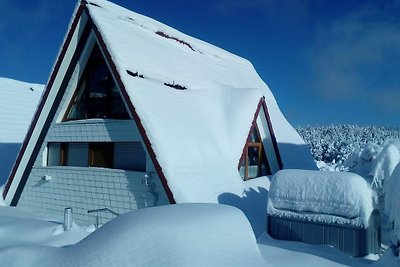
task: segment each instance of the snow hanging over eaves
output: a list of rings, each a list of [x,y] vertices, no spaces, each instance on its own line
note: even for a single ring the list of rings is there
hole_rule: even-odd
[[[250,62],[214,46],[184,34],[161,23],[103,0],[90,0],[86,6],[110,54],[133,105],[137,112],[170,187],[177,202],[216,202],[221,192],[230,192],[242,195],[245,186],[236,169],[259,101],[265,97],[278,143],[296,146],[305,144],[282,115],[270,90],[257,74]],[[290,159],[287,154],[282,155],[284,166],[293,164],[298,159]],[[183,90],[175,89],[170,85],[176,85]]]

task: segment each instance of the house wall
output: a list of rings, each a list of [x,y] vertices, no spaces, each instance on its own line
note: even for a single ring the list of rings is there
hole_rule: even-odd
[[[63,216],[64,207],[72,207],[76,221],[86,224],[94,223],[96,215],[86,213],[90,210],[106,207],[120,214],[133,210],[158,205],[164,205],[169,203],[167,197],[149,156],[146,159],[146,172],[137,172],[106,168],[88,167],[54,166],[46,166],[46,146],[48,142],[117,142],[140,141],[139,133],[133,121],[114,121],[92,120],[88,121],[61,123],[53,123],[51,126],[33,167],[17,206],[34,212],[53,215],[59,217]],[[99,215],[103,223],[112,218],[113,214],[101,212]]]
[[[73,69],[72,73],[56,111],[44,140],[30,172],[25,186],[18,201],[17,206],[34,212],[57,216],[61,218],[65,207],[72,207],[75,221],[83,223],[94,223],[95,215],[87,215],[88,210],[107,207],[118,213],[123,213],[133,210],[152,206],[169,204],[166,194],[149,156],[146,150],[146,172],[138,172],[114,169],[93,167],[46,166],[47,158],[47,142],[143,142],[134,120],[110,120],[94,119],[78,121],[62,122],[62,118],[73,95],[88,59],[88,56],[96,41],[94,35],[91,34],[78,61]],[[102,223],[115,216],[104,212],[99,214]]]

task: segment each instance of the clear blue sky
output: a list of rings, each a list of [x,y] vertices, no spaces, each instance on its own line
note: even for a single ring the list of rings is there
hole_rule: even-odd
[[[188,34],[218,46],[250,60],[263,80],[270,86],[284,114],[293,125],[357,124],[362,125],[395,126],[400,127],[400,0],[349,1],[344,0],[169,0],[114,0],[114,2],[144,15],[151,17]],[[0,77],[7,77],[29,82],[46,83],[76,4],[75,0],[0,0]]]

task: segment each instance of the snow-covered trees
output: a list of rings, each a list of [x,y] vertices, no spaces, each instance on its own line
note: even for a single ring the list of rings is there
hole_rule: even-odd
[[[311,152],[316,161],[323,161],[327,163],[342,163],[353,150],[357,148],[361,148],[365,145],[369,143],[375,144],[380,146],[389,140],[399,138],[400,140],[400,129],[388,127],[379,127],[373,126],[363,127],[355,125],[331,125],[329,126],[314,126],[296,127],[296,129],[301,136],[310,146]]]

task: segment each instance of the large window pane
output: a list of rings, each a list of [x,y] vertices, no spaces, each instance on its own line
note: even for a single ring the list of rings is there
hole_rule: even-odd
[[[48,144],[47,159],[47,166],[58,166],[62,165],[61,162],[61,144],[59,143],[50,143]]]
[[[88,165],[88,147],[89,147],[88,143],[70,143],[68,144],[67,153],[67,158],[66,165],[68,166],[87,167]]]
[[[120,93],[117,87],[99,48],[95,46],[90,57],[75,94],[67,112],[64,120],[75,120],[95,118],[112,119],[128,119],[130,118]]]

